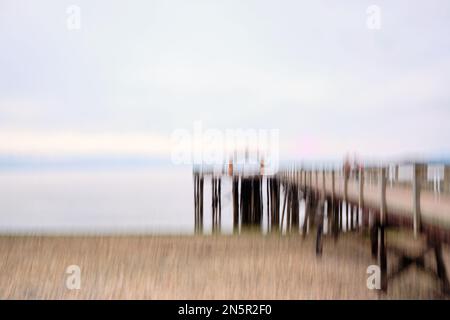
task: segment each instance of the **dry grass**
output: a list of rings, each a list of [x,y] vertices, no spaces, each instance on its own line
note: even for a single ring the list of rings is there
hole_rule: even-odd
[[[323,257],[315,257],[313,236],[304,240],[299,236],[266,236],[249,234],[238,236],[98,236],[68,237],[0,236],[0,299],[17,299],[319,299],[442,298],[436,282],[433,278],[413,267],[390,283],[387,295],[367,289],[366,285],[368,265],[376,263],[371,259],[368,240],[356,234],[342,236],[336,245],[330,237],[325,239]],[[80,265],[82,281],[80,290],[68,290],[65,285],[67,265]],[[447,265],[450,265],[448,248],[444,254]]]

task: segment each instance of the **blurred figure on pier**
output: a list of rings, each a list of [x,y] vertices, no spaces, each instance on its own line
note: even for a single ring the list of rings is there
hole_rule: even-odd
[[[233,175],[233,160],[230,156],[230,159],[228,165],[228,175],[231,176]]]
[[[355,177],[359,182],[359,178],[361,169],[363,169],[363,165],[362,161],[359,160],[356,154],[355,153],[353,160],[353,169],[355,173]]]
[[[348,155],[346,155],[344,160],[343,167],[343,173],[345,178],[348,179],[350,175],[351,169],[351,163]]]

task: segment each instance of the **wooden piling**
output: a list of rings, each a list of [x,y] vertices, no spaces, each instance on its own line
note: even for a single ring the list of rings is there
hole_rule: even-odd
[[[378,261],[380,269],[381,275],[381,289],[386,292],[387,289],[387,258],[385,242],[385,227],[387,222],[386,205],[386,169],[382,166],[379,171],[380,193],[380,222],[378,230]]]
[[[199,218],[198,198],[198,194],[199,190],[198,185],[198,176],[196,172],[193,173],[194,187],[194,230],[196,234],[198,232]]]
[[[211,218],[212,224],[212,232],[215,233],[216,231],[216,179],[213,177],[212,176],[211,183],[211,194],[212,198],[211,202],[211,206],[212,220]]]
[[[240,177],[236,176],[232,178],[232,188],[233,208],[233,233],[236,233],[235,234],[239,232],[239,178]]]
[[[252,177],[242,177],[241,180],[240,208],[240,213],[242,226],[249,227],[258,225],[262,228],[262,218],[263,212],[262,199],[261,195],[262,195],[261,187],[262,185],[260,176]]]
[[[220,234],[221,230],[221,178],[218,178],[218,191],[217,189],[218,197],[218,231]]]
[[[311,201],[311,195],[309,191],[306,191],[305,196],[305,211],[303,223],[302,234],[305,238],[308,231],[308,225],[310,221],[310,217]]]
[[[348,193],[348,185],[349,177],[350,173],[348,168],[347,170],[347,167],[344,167],[344,173],[343,171],[344,177],[344,212],[345,210],[344,214],[346,217],[346,231],[350,230],[350,220],[349,216],[350,216],[349,212]]]
[[[419,233],[420,233],[421,224],[420,195],[420,171],[421,167],[417,164],[413,164],[413,177],[412,181],[413,211],[413,223],[414,237],[417,238]]]
[[[321,198],[317,203],[317,205],[315,215],[317,229],[316,232],[316,256],[321,256],[322,254],[323,242],[322,237],[323,239],[323,235],[324,207],[324,198]]]
[[[293,185],[292,192],[292,211],[291,218],[292,228],[294,228],[295,232],[298,233],[299,229],[299,217],[300,203],[298,187],[297,185]]]
[[[359,170],[359,193],[358,206],[359,206],[357,214],[357,227],[359,228],[360,223],[359,219],[360,213],[363,214],[364,210],[364,171],[362,167],[360,167]]]

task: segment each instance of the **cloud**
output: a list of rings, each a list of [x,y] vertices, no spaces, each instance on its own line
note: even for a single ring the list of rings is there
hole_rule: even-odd
[[[368,153],[372,147],[377,152],[447,150],[450,127],[439,123],[448,117],[450,71],[447,2],[437,1],[438,5],[380,2],[384,25],[375,33],[365,27],[367,5],[356,1],[338,5],[321,2],[306,4],[291,0],[275,6],[271,1],[239,1],[220,3],[175,1],[170,3],[159,1],[125,7],[117,1],[81,2],[83,28],[81,32],[69,32],[65,26],[66,11],[64,5],[54,6],[47,1],[27,6],[19,0],[19,6],[7,1],[2,15],[0,32],[4,49],[0,53],[0,152],[25,153],[92,153],[161,154],[168,152],[166,134],[178,128],[189,126],[197,119],[221,129],[234,126],[277,129],[294,154],[341,154],[342,150],[361,150]]]
[[[87,156],[110,155],[139,156],[166,156],[170,154],[170,139],[160,134],[142,133],[137,132],[133,133],[119,133],[115,132],[101,133],[57,132],[17,131],[10,131],[0,130],[0,154],[50,156],[76,156],[89,155]]]

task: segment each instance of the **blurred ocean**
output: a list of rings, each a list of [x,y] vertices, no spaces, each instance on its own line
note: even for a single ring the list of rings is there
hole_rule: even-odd
[[[48,233],[52,234],[67,233],[166,233],[170,234],[193,233],[194,229],[193,181],[191,167],[157,166],[94,168],[23,169],[4,170],[0,171],[0,233]],[[231,212],[227,191],[227,181],[224,181],[222,227],[225,232],[231,231]],[[205,184],[205,232],[210,230],[210,188]]]

